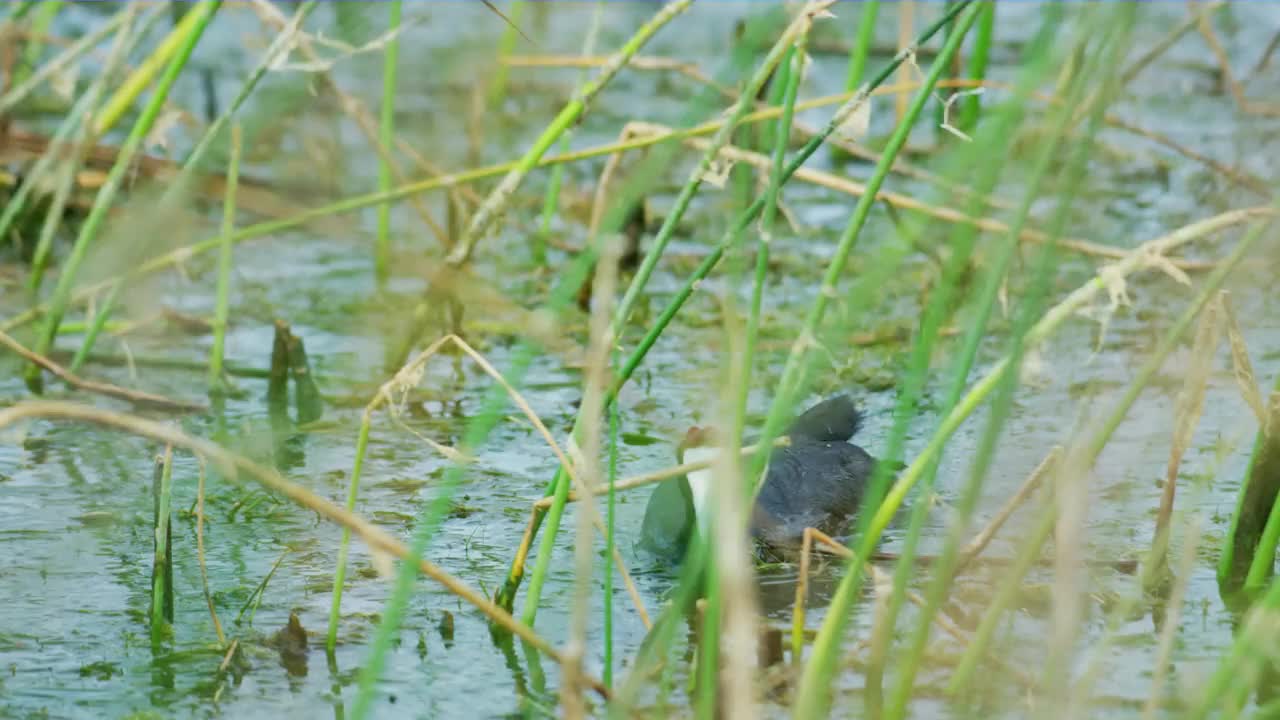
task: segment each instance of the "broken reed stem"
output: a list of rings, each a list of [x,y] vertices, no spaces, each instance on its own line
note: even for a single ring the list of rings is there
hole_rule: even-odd
[[[89,423],[115,429],[186,449],[213,462],[227,479],[237,481],[242,473],[265,488],[358,535],[372,551],[386,553],[405,561],[409,556],[408,548],[391,534],[366,520],[302,486],[287,480],[274,469],[265,467],[203,439],[191,436],[173,427],[151,420],[99,408],[57,401],[27,401],[0,410],[0,429],[24,420],[38,419]],[[420,573],[439,583],[448,591],[477,609],[497,625],[517,636],[560,664],[564,662],[563,654],[528,626],[521,623],[466,584],[426,559],[419,559],[418,566]],[[604,698],[608,696],[608,690],[597,679],[585,677],[587,684]]]
[[[151,639],[153,643],[163,637],[164,629],[174,621],[174,607],[171,510],[173,445],[167,444],[162,455],[156,457],[154,464],[153,489],[154,508],[153,519],[153,543],[154,547],[151,586],[150,624]]]

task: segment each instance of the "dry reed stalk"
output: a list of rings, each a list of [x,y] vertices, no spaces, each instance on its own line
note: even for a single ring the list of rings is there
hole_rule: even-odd
[[[717,695],[722,701],[717,709],[724,717],[754,720],[760,716],[753,680],[758,663],[758,610],[755,600],[755,577],[747,532],[749,499],[744,491],[741,453],[723,452],[715,456],[712,467],[711,500],[717,510],[713,528],[715,562],[720,588],[721,609],[720,660]],[[721,385],[720,402],[722,408],[738,408],[737,392],[744,392],[746,369],[738,359],[744,357],[745,332],[733,308],[732,295],[722,297],[724,318],[731,351],[727,356],[728,369],[726,381]],[[734,411],[725,412],[727,421],[722,427],[737,427]],[[741,440],[736,436],[730,441],[736,444]]]
[[[1191,351],[1191,362],[1175,407],[1175,422],[1163,489],[1155,526],[1152,549],[1144,584],[1150,589],[1157,583],[1162,584],[1167,574],[1166,554],[1180,463],[1191,441],[1194,430],[1202,414],[1204,399],[1214,354],[1218,346],[1223,323],[1222,312],[1223,293],[1219,292],[1215,299],[1206,305],[1201,312]]]
[[[1198,30],[1216,59],[1224,82],[1240,110],[1247,114],[1271,117],[1280,117],[1280,105],[1250,100],[1245,94],[1243,86],[1232,69],[1229,57],[1218,38],[1211,24],[1208,13],[1201,13],[1196,17]]]
[[[51,360],[30,350],[6,333],[0,330],[0,343],[24,359],[41,367],[76,389],[130,402],[138,406],[171,411],[186,412],[201,412],[207,410],[207,405],[193,401],[175,400],[148,392],[132,390],[111,384],[84,379]]]
[[[974,218],[952,208],[931,205],[917,199],[891,191],[882,190],[876,197],[895,208],[915,211],[947,222],[971,224],[983,231],[1000,234],[1009,233],[1008,224],[989,218]],[[866,185],[829,172],[801,167],[793,177],[828,189],[858,197],[866,193]],[[1110,259],[1124,259],[1131,252],[1123,248],[1107,246],[1076,238],[1060,238],[1055,241],[1062,247],[1086,255]],[[771,159],[764,155],[732,146],[724,146],[719,154],[729,162],[746,162],[766,173],[771,166]],[[653,134],[672,133],[671,129],[661,125],[634,120],[629,126],[635,134]],[[1174,259],[1169,261],[1177,268],[1187,270],[1200,270],[1212,268],[1212,263]],[[1019,239],[1034,242],[1046,242],[1049,238],[1044,233],[1031,229],[1022,229]],[[708,148],[710,143],[703,138],[691,137],[684,140],[686,144],[701,150]]]
[[[1190,576],[1194,572],[1197,552],[1203,529],[1200,517],[1194,513],[1187,520],[1184,545],[1169,602],[1159,637],[1156,663],[1152,670],[1151,689],[1143,708],[1143,720],[1153,720],[1160,702],[1160,696],[1165,683],[1165,677],[1171,661],[1174,642],[1180,628],[1180,619],[1190,581]]]
[[[611,346],[610,320],[615,299],[620,251],[620,237],[614,232],[603,238],[598,236],[598,220],[603,206],[608,177],[599,184],[596,206],[588,237],[602,248],[594,273],[593,286],[599,293],[591,311],[584,391],[579,415],[584,420],[577,484],[583,491],[583,503],[577,518],[577,538],[574,550],[576,576],[569,638],[565,652],[567,663],[561,697],[566,716],[572,720],[585,716],[586,710],[579,693],[578,684],[586,651],[587,619],[590,603],[593,556],[592,520],[600,517],[592,491],[604,485],[600,457],[602,447],[601,424],[606,406],[606,395],[611,378],[610,366]],[[587,43],[588,48],[593,44],[600,22],[601,6],[597,5]],[[610,528],[601,533],[607,538]]]
[[[642,487],[678,477],[693,472],[711,467],[715,460],[711,459],[689,462],[655,471],[639,474],[619,481],[614,487],[614,491],[624,491]],[[533,503],[535,509],[546,509],[552,504],[550,499],[543,497]],[[762,449],[757,445],[743,447],[739,452],[740,455],[753,455]],[[790,445],[789,438],[781,437],[772,443],[771,447],[785,447]],[[566,502],[576,502],[581,498],[575,490],[567,496]],[[595,495],[607,494],[608,487],[592,490]]]
[[[1220,294],[1221,306],[1225,321],[1225,328],[1228,338],[1232,357],[1233,373],[1242,397],[1253,413],[1263,434],[1269,434],[1268,413],[1265,402],[1259,389],[1246,344],[1232,305],[1229,292],[1224,291]]]
[[[897,47],[899,53],[907,50],[913,46],[914,40],[914,0],[902,0],[899,4]],[[911,98],[906,93],[895,96],[895,123],[900,122],[906,114]],[[911,81],[911,71],[917,67],[913,57],[910,62],[903,63],[898,70],[899,83],[905,83]]]
[[[1087,517],[1089,486],[1093,477],[1091,464],[1083,459],[1083,447],[1074,452],[1069,449],[1063,461],[1055,467],[1053,492],[1055,501],[1056,519],[1052,530],[1055,551],[1053,557],[1052,601],[1046,670],[1048,701],[1066,706],[1070,698],[1065,696],[1071,685],[1067,680],[1071,654],[1079,637],[1084,608],[1080,590],[1088,580],[1083,552],[1085,523]],[[1017,582],[1011,576],[1009,582]]]
[[[1039,486],[1044,478],[1061,458],[1063,450],[1061,446],[1055,446],[1028,476],[1019,488],[1005,503],[984,529],[974,536],[962,551],[953,571],[953,575],[958,575],[975,559],[982,553],[996,534],[1016,510]]]
[[[1242,169],[1230,167],[1209,156],[1194,150],[1167,135],[1139,127],[1115,115],[1108,114],[1103,117],[1106,124],[1155,142],[1221,175],[1229,181],[1270,198],[1270,186],[1266,181]],[[684,63],[659,57],[638,57],[637,69],[658,70],[676,70],[732,98],[737,97],[735,92],[716,83],[695,68]],[[592,67],[603,63],[603,58],[574,58],[553,55],[549,56],[512,56],[509,61],[520,67]],[[893,163],[892,172],[946,188],[965,197],[972,197],[971,190],[899,158]],[[972,89],[1010,89],[1009,83],[991,79],[950,78],[938,82],[937,88]],[[873,163],[879,162],[879,153],[832,135],[827,143],[863,160]],[[817,98],[797,104],[797,109],[809,109],[846,100],[852,93]],[[919,87],[917,81],[879,87],[872,95],[905,94]],[[744,122],[773,118],[780,114],[780,108],[771,108],[765,103],[758,103],[760,110],[745,118]],[[813,137],[818,129],[796,118],[792,129],[802,137]],[[997,197],[983,197],[982,201],[994,208],[1011,209],[1011,204]],[[1056,97],[1034,92],[1035,99],[1049,103],[1060,103]],[[1136,61],[1129,71],[1141,69]],[[1280,32],[1275,40],[1280,42]]]

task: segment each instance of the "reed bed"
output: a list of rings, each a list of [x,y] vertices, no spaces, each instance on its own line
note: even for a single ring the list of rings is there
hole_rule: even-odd
[[[108,4],[85,27],[66,3],[19,3],[5,10],[1,136],[20,171],[4,177],[0,259],[20,279],[0,285],[0,343],[8,352],[0,433],[98,438],[118,467],[145,446],[151,462],[148,583],[122,573],[144,603],[153,669],[199,656],[203,674],[183,701],[150,699],[152,707],[267,712],[237,688],[265,651],[274,652],[309,704],[352,718],[415,715],[442,675],[463,674],[447,706],[536,717],[828,717],[1037,716],[1232,717],[1273,707],[1276,674],[1269,634],[1280,593],[1272,576],[1280,529],[1280,374],[1265,317],[1280,205],[1265,166],[1196,146],[1196,133],[1168,133],[1153,87],[1194,56],[1222,86],[1215,117],[1266,136],[1277,116],[1263,73],[1280,42],[1240,48],[1226,2],[1193,4],[1173,20],[1139,3],[1046,4],[1032,16],[989,1],[743,4],[714,47],[690,49],[702,8],[688,0],[639,4],[482,3],[480,7],[302,2],[287,15],[270,3],[200,1],[169,16],[141,2]],[[794,563],[757,563],[744,531],[773,447],[789,444],[788,422],[815,397],[853,388],[879,429],[866,446],[880,459],[847,537],[808,530]],[[648,559],[632,547],[647,489],[710,467],[714,513],[679,561]],[[649,422],[670,398],[666,422],[727,427],[725,452],[702,463],[669,463],[678,429]],[[1083,376],[1091,390],[1036,435],[1018,432],[1045,385]],[[482,25],[482,72],[422,44],[459,17]],[[207,64],[243,21],[258,27],[243,77],[217,85]],[[1144,667],[1107,665],[1136,618],[1151,620]],[[1162,468],[1121,469],[1137,422],[1146,422]],[[1099,217],[1152,200],[1177,195],[1177,217],[1127,216],[1123,234]],[[1208,640],[1189,619],[1207,615],[1206,568],[1228,630]],[[262,523],[274,562],[248,568],[237,532],[254,539]],[[449,137],[420,132],[424,101],[455,123]],[[1128,541],[1093,542],[1101,513],[1129,527]],[[339,334],[371,338],[383,361],[339,348]],[[1124,471],[1154,480],[1112,509]],[[888,317],[900,327],[885,343],[851,340]],[[308,658],[325,656],[326,686],[306,685]],[[1117,672],[1140,677],[1119,700],[1108,695]],[[781,610],[761,589],[789,572]],[[871,389],[863,364],[889,372],[888,388]],[[81,677],[115,673],[116,661],[83,664]],[[284,626],[270,634],[253,625],[260,608]],[[1156,170],[1135,148],[1162,148]],[[34,108],[57,99],[56,123]],[[839,222],[811,219],[823,202]],[[174,305],[144,320],[140,305]],[[30,694],[25,671],[6,684]],[[0,479],[37,472],[20,462]],[[492,648],[468,633],[486,625]],[[1253,52],[1252,73],[1231,59]],[[337,452],[340,468],[312,465]],[[389,504],[387,487],[413,489]]]

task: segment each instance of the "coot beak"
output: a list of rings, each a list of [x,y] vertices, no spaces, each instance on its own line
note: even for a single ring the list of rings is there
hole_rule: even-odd
[[[694,425],[685,434],[685,438],[680,440],[680,445],[676,445],[676,453],[682,463],[685,461],[685,451],[692,447],[706,447],[712,444],[712,438],[717,431],[712,428],[705,428]]]

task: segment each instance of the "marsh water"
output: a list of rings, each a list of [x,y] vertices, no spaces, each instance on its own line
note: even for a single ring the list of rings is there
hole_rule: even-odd
[[[0,717],[343,717],[389,590],[365,547],[354,543],[337,650],[330,660],[322,650],[340,530],[316,515],[247,486],[208,478],[205,542],[210,592],[229,637],[240,639],[243,659],[224,680],[196,557],[194,504],[199,465],[184,452],[174,461],[176,608],[172,637],[154,648],[149,637],[154,442],[82,426],[37,422],[4,431],[0,460]],[[239,378],[245,394],[211,415],[160,418],[277,466],[287,477],[336,502],[345,502],[362,409],[412,325],[440,246],[404,204],[395,208],[396,250],[393,280],[380,291],[373,274],[373,210],[237,245],[227,360],[240,367],[266,368],[274,318],[283,318],[304,341],[327,402],[323,421],[305,430],[271,427],[262,379]],[[511,68],[506,102],[486,113],[478,158],[469,151],[471,85],[489,81],[502,22],[478,3],[407,4],[396,113],[403,138],[436,165],[454,170],[516,158],[550,120],[581,77],[578,69]],[[1132,301],[1105,328],[1083,315],[1070,321],[1042,347],[1027,373],[978,507],[979,522],[989,518],[1048,452],[1105,414],[1194,291],[1150,271],[1130,283]],[[432,581],[420,580],[382,678],[377,717],[490,717],[557,707],[558,667],[515,644],[494,643],[486,619]],[[1181,469],[1177,524],[1197,518],[1203,531],[1187,590],[1169,682],[1172,694],[1195,690],[1232,639],[1233,618],[1219,596],[1213,569],[1257,429],[1220,348],[1201,420]],[[1225,209],[1266,203],[1199,164],[1120,130],[1107,129],[1067,234],[1124,249]],[[486,595],[502,584],[530,511],[558,467],[552,452],[513,406],[480,450],[426,556]],[[621,394],[621,476],[670,466],[682,430],[711,416],[724,349],[719,297],[733,291],[744,308],[751,285],[706,280]],[[1216,64],[1204,41],[1191,32],[1142,74],[1113,112],[1275,185],[1280,122],[1240,112],[1217,81]],[[1173,355],[1107,446],[1090,479],[1083,553],[1094,560],[1133,559],[1149,546],[1189,346]],[[308,93],[300,70],[272,74],[245,112],[263,127],[244,173],[286,184],[319,179],[345,195],[373,190],[378,166],[358,130],[333,102]],[[794,182],[785,199],[797,226],[779,233],[750,408],[752,424],[761,422],[783,361],[854,199]],[[893,386],[911,348],[902,339],[867,344],[865,334],[908,335],[935,265],[916,253],[878,299],[873,325],[828,342],[829,360],[809,398],[847,389],[868,411],[858,442],[879,455],[892,422]],[[544,300],[555,273],[532,262],[529,249],[546,180],[543,170],[522,187],[500,232],[480,243],[475,273],[503,303],[469,295],[462,328],[495,367],[507,368],[527,309]],[[356,511],[403,539],[437,493],[448,460],[382,413],[376,416]],[[1128,617],[1100,657],[1089,649],[1105,631],[1106,609],[1090,600],[1077,671],[1099,663],[1094,716],[1133,717],[1150,690],[1158,636],[1149,613]],[[205,372],[157,367],[149,357],[204,362],[211,338],[153,322],[135,333],[103,338],[98,351],[135,364],[88,363],[85,375],[181,397],[203,398]],[[571,143],[579,148],[612,140],[627,119],[676,124],[696,88],[689,79],[654,71],[627,71],[598,98]],[[441,356],[431,361],[404,415],[408,427],[448,446],[456,443],[493,382],[465,357]],[[1228,283],[1261,384],[1280,373],[1280,299],[1272,293],[1276,244],[1265,241]],[[587,318],[572,311],[564,317],[567,345],[536,358],[521,388],[530,404],[560,439],[577,413]],[[723,67],[735,21],[770,9],[763,4],[706,2],[657,35],[644,54],[681,58],[713,73]],[[265,43],[259,23],[244,6],[229,5],[193,56],[222,102],[229,102]],[[213,314],[215,259],[207,254],[129,287],[120,318],[151,318],[160,306],[201,317]],[[726,191],[701,192],[643,299],[656,312],[723,231],[732,207]],[[935,553],[986,418],[980,411],[949,443],[921,552]],[[592,5],[535,3],[524,17],[539,46],[518,45],[517,53],[580,53]],[[1280,25],[1280,5],[1242,2],[1220,12],[1219,26],[1236,67],[1248,68]],[[570,510],[538,612],[537,631],[559,645],[567,635],[573,587]],[[674,577],[632,549],[648,489],[619,497],[619,544],[651,612]],[[1042,9],[1032,2],[999,5],[991,77],[1009,80]],[[1018,609],[998,652],[1033,669],[1051,631],[1047,615],[1030,606]],[[382,9],[322,6],[307,25],[362,42],[382,32]],[[377,108],[382,59],[377,51],[347,57],[332,68],[336,83]],[[606,3],[597,45],[602,53],[618,46],[657,7],[656,3]],[[1155,44],[1187,16],[1182,2],[1143,5],[1132,55]],[[212,212],[203,224],[149,228],[147,237],[109,237],[158,252],[209,237],[218,222]],[[930,376],[925,408],[910,426],[908,460],[933,431],[948,376],[945,349]],[[614,583],[618,673],[645,634],[620,583]],[[286,667],[268,641],[295,611],[311,637],[305,664]],[[845,57],[818,49],[802,99],[843,90]],[[877,209],[849,267],[850,283],[878,246],[901,241],[888,214]],[[789,625],[793,570],[768,575],[765,611],[778,626]],[[1057,299],[1090,278],[1099,260],[1066,255],[1051,288]],[[601,166],[598,160],[567,167],[565,196],[589,199]],[[861,674],[841,672],[835,716],[861,716]],[[1091,597],[1135,592],[1135,577],[1103,569],[1089,578]],[[601,592],[597,576],[589,634],[588,669],[601,674]],[[28,397],[14,356],[2,356],[0,403]],[[25,308],[20,268],[5,273],[0,317]],[[988,555],[1010,557],[1032,514],[1024,511],[997,538]],[[91,7],[64,12],[55,30],[70,35],[103,20]],[[568,214],[552,225],[563,245],[582,246],[586,224]],[[178,84],[177,103],[201,108],[208,89],[191,74]],[[1252,97],[1280,96],[1280,75],[1272,67],[1247,85]],[[859,9],[841,4],[828,37],[847,43]],[[917,717],[949,717],[948,703],[925,694],[913,705]],[[1207,260],[1225,254],[1234,230],[1190,251]],[[887,188],[929,199],[933,189],[894,175]],[[823,151],[810,164],[865,178],[867,165],[839,166]],[[977,378],[1006,347],[996,332],[983,349]],[[867,636],[870,603],[861,603],[847,643]],[[442,314],[431,314],[419,349],[448,328]],[[996,195],[1016,203],[1020,159]],[[697,155],[689,149],[668,175],[676,187]],[[877,100],[872,131],[892,123],[888,100]],[[893,44],[892,13],[883,10],[878,45]],[[655,215],[666,212],[674,192],[649,197]],[[999,711],[1026,714],[1012,689]],[[820,623],[824,598],[818,590],[808,625]],[[829,108],[801,114],[813,126],[826,121]],[[912,143],[940,141],[923,126]],[[629,349],[643,328],[637,324],[622,343]],[[550,267],[571,256],[552,247]],[[442,215],[444,204],[433,194],[426,205]],[[58,347],[73,351],[79,338],[72,333]],[[921,23],[940,7],[920,4]],[[110,266],[107,248],[92,261]],[[190,141],[179,127],[173,146]]]

